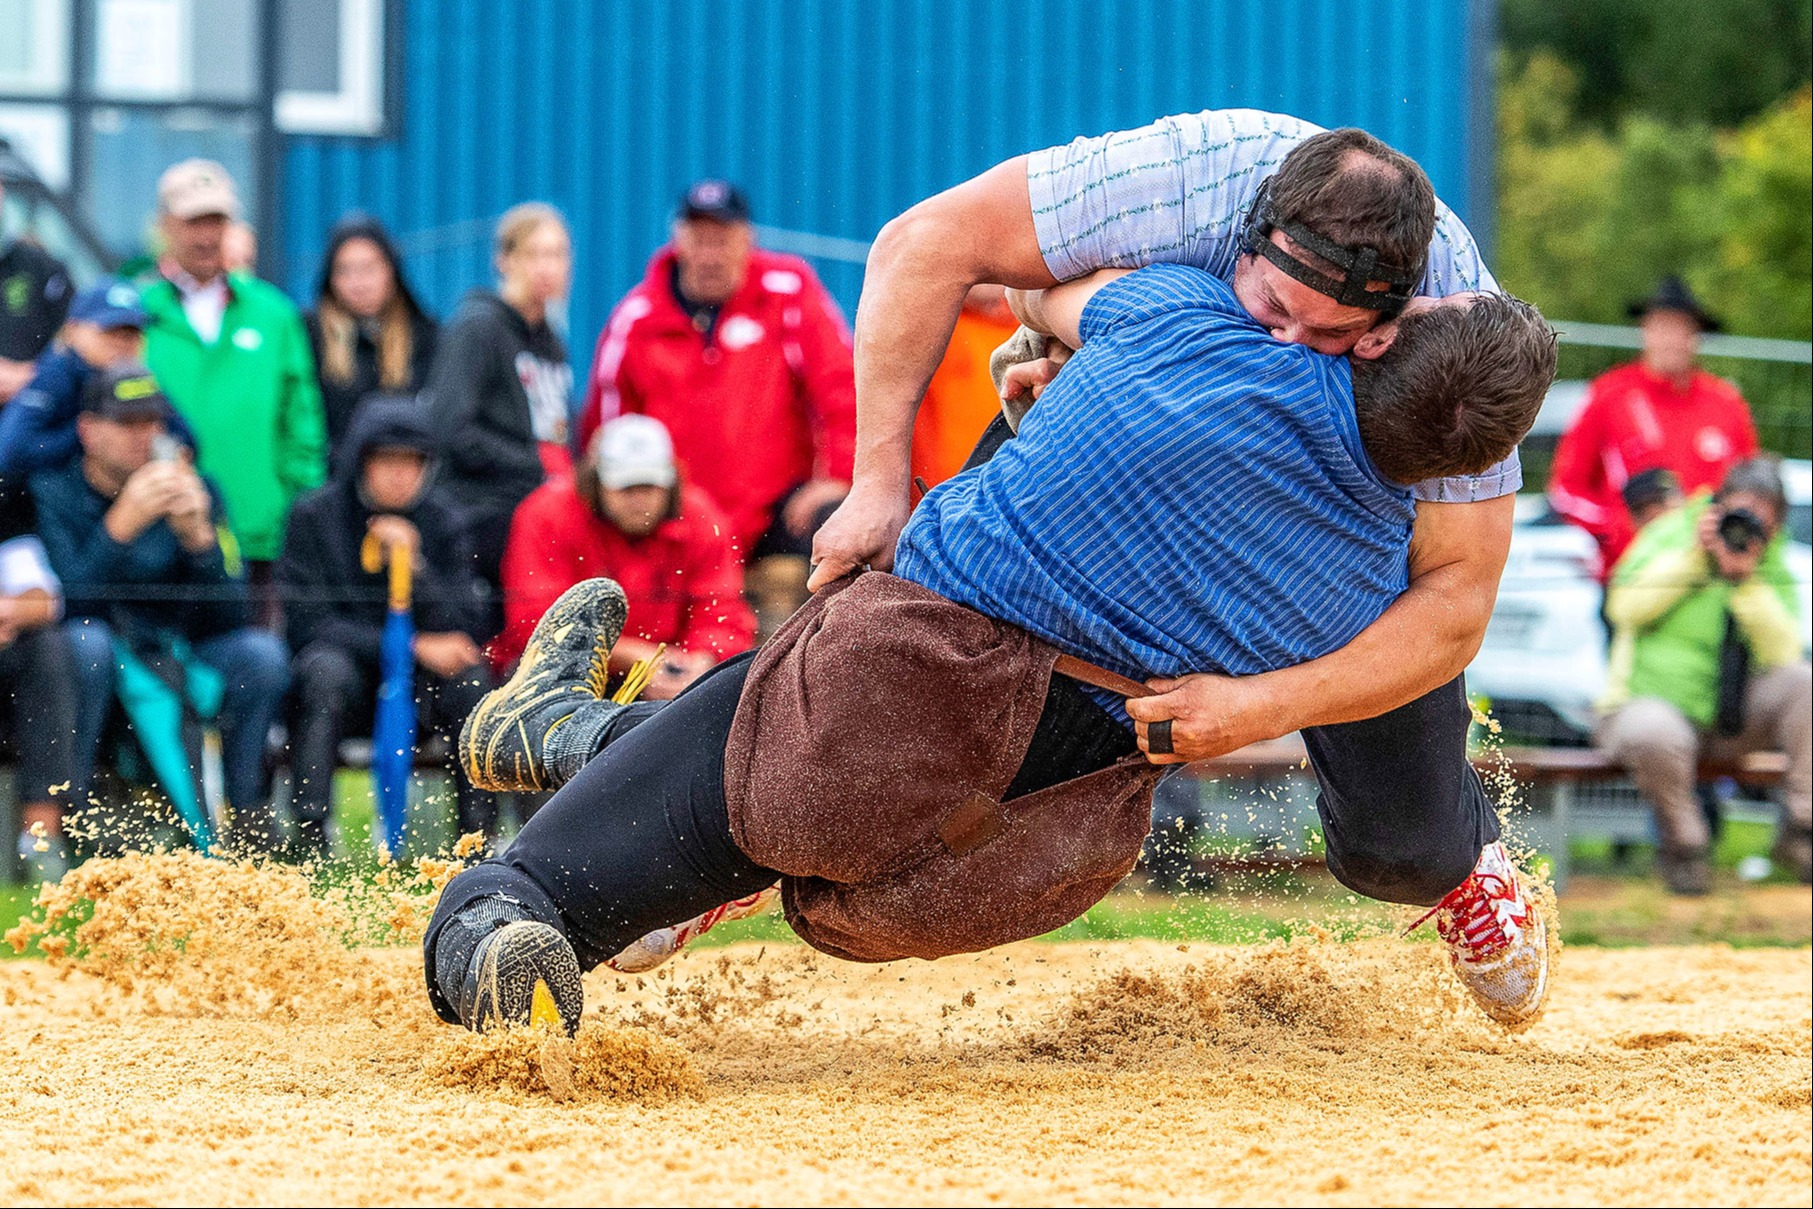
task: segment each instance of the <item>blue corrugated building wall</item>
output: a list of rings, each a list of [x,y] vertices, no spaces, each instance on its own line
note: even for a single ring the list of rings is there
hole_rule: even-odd
[[[468,287],[489,282],[491,221],[518,200],[550,200],[571,219],[577,269],[569,322],[575,361],[582,365],[611,305],[635,281],[664,234],[676,194],[693,178],[718,174],[745,185],[772,245],[825,252],[813,259],[833,292],[853,311],[861,283],[860,245],[909,204],[1019,152],[1181,111],[1240,106],[1289,111],[1326,125],[1359,124],[1419,159],[1445,199],[1477,228],[1490,216],[1490,0],[1029,0],[968,4],[936,0],[672,0],[397,0],[405,4],[400,115],[391,139],[289,137],[283,159],[281,239],[289,286],[299,299],[310,296],[326,229],[347,209],[373,212],[398,234],[416,288],[444,314]],[[787,232],[830,238],[814,246]]]

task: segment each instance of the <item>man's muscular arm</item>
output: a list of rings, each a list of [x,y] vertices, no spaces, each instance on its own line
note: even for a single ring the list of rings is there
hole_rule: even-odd
[[[967,291],[980,281],[1036,290],[1056,283],[1041,256],[1032,216],[1025,157],[1017,157],[911,208],[884,227],[871,247],[855,327],[857,427],[852,487],[844,503],[820,529],[814,541],[812,590],[864,565],[890,567],[895,543],[909,513],[910,452],[914,417],[925,388],[943,356]]]
[[[1177,763],[1224,754],[1253,742],[1280,737],[1303,727],[1355,721],[1388,712],[1455,678],[1476,655],[1491,613],[1510,544],[1514,496],[1469,503],[1419,502],[1410,549],[1410,587],[1375,622],[1338,651],[1297,666],[1247,677],[1200,674],[1148,682],[1161,695],[1125,703],[1145,749],[1147,722],[1171,718],[1174,754],[1149,757],[1156,763]]]

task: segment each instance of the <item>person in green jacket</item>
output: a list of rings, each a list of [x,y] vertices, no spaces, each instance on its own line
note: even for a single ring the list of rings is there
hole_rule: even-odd
[[[189,159],[166,170],[158,185],[159,224],[166,246],[156,277],[140,293],[148,319],[145,360],[197,439],[197,469],[217,484],[261,600],[275,600],[274,593],[259,591],[283,545],[285,518],[295,497],[325,481],[326,443],[324,413],[305,327],[297,310],[279,289],[254,277],[224,270],[221,239],[241,209],[230,177],[218,163]]]
[[[1709,831],[1695,794],[1696,766],[1701,757],[1729,758],[1756,750],[1782,750],[1789,759],[1776,857],[1808,882],[1813,846],[1809,777],[1813,767],[1813,677],[1803,651],[1798,598],[1783,556],[1786,501],[1778,465],[1761,456],[1732,467],[1716,495],[1699,494],[1645,526],[1615,568],[1606,596],[1606,615],[1614,630],[1606,695],[1602,696],[1594,743],[1625,766],[1654,810],[1661,841],[1659,864],[1666,884],[1677,894],[1703,894],[1710,888]]]

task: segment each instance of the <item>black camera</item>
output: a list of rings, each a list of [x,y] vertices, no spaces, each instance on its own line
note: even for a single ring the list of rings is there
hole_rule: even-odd
[[[1770,534],[1764,522],[1753,512],[1740,506],[1724,510],[1716,529],[1720,540],[1734,554],[1746,554],[1755,546],[1765,542]]]

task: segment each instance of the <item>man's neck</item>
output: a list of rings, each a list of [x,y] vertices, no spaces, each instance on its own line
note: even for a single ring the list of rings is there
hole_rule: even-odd
[[[1695,366],[1690,365],[1680,374],[1670,374],[1659,368],[1645,357],[1641,362],[1642,366],[1651,376],[1669,384],[1677,390],[1686,390],[1694,376]]]
[[[226,275],[223,271],[205,280],[198,278],[179,265],[172,262],[165,267],[165,275],[184,295],[224,286]]]

